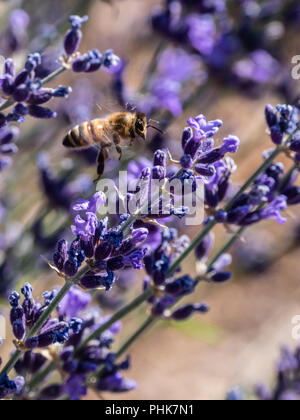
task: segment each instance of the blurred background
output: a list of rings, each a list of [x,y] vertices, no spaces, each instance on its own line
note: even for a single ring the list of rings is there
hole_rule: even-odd
[[[179,153],[181,132],[188,117],[202,113],[209,119],[223,119],[222,135],[235,134],[241,138],[241,146],[236,160],[239,169],[234,176],[235,184],[241,184],[260,162],[261,152],[271,147],[264,117],[266,103],[298,103],[299,83],[291,78],[292,57],[300,53],[299,37],[300,1],[228,1],[230,28],[224,10],[216,10],[215,29],[226,34],[219,45],[204,51],[200,43],[187,46],[177,34],[164,33],[161,22],[169,4],[175,23],[182,12],[178,7],[187,7],[185,13],[195,18],[208,14],[208,10],[193,8],[197,1],[167,2],[162,0],[68,1],[0,1],[0,54],[6,57],[13,56],[21,69],[28,52],[44,51],[41,78],[55,69],[55,60],[62,52],[62,40],[71,14],[89,15],[89,22],[84,25],[81,51],[97,48],[101,51],[112,48],[123,61],[123,67],[113,74],[97,73],[84,75],[67,72],[52,83],[72,86],[73,91],[68,100],[54,100],[50,107],[58,112],[56,122],[29,119],[23,124],[17,143],[19,150],[10,169],[0,173],[0,277],[1,313],[7,315],[6,297],[9,291],[26,281],[34,284],[36,294],[59,283],[59,278],[49,270],[41,257],[50,258],[57,239],[64,233],[69,237],[70,205],[77,197],[89,197],[93,187],[95,152],[67,153],[61,143],[65,131],[78,123],[119,109],[130,101],[155,116],[165,129],[165,136],[151,134],[148,142],[126,151],[122,165],[141,156],[151,159],[152,150],[158,147],[169,147],[175,157]],[[103,397],[125,399],[223,399],[230,388],[238,385],[250,390],[259,382],[271,384],[281,344],[297,345],[292,339],[292,318],[300,312],[299,252],[300,238],[300,211],[295,207],[285,227],[279,227],[271,220],[249,230],[233,250],[234,280],[223,285],[203,284],[197,290],[195,299],[206,300],[212,310],[204,317],[197,317],[182,323],[159,323],[132,347],[132,368],[130,374],[140,385],[132,393]],[[110,296],[98,296],[96,300],[107,312],[141,291],[143,275],[129,272],[126,279],[120,279]],[[134,330],[144,316],[144,307],[127,318],[122,338]],[[107,165],[106,174],[111,177],[116,176],[120,164],[112,159]],[[190,257],[182,268],[189,273],[196,272],[194,258]],[[1,352],[5,360],[11,348],[10,332]],[[216,235],[218,245],[230,235],[220,227]],[[197,232],[182,225],[182,232],[194,237]],[[176,81],[172,75],[172,67],[180,70],[181,75]]]

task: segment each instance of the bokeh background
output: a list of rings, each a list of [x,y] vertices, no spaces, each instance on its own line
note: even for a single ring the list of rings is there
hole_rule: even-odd
[[[137,390],[127,394],[103,396],[108,399],[223,399],[230,388],[239,385],[250,391],[259,382],[271,384],[274,377],[274,369],[281,345],[291,344],[294,348],[297,343],[292,340],[292,318],[300,312],[299,243],[296,235],[300,228],[299,208],[295,207],[286,226],[280,227],[271,221],[250,229],[234,248],[233,280],[223,285],[203,284],[197,290],[195,299],[206,300],[212,309],[205,317],[197,317],[182,323],[160,322],[132,347],[132,368],[130,374],[139,384]],[[111,74],[96,73],[84,77],[68,72],[52,85],[63,84],[74,87],[67,105],[58,100],[54,103],[59,115],[56,122],[29,120],[22,127],[22,132],[18,142],[19,152],[15,157],[13,167],[0,175],[1,201],[5,211],[1,226],[5,245],[0,254],[0,286],[2,298],[1,313],[8,315],[4,297],[8,290],[28,280],[35,285],[35,294],[59,284],[59,280],[45,265],[40,255],[47,257],[51,254],[51,238],[59,233],[62,226],[68,226],[69,215],[66,209],[53,206],[43,188],[41,170],[46,167],[53,172],[53,177],[68,179],[75,190],[79,178],[85,197],[91,187],[88,175],[93,176],[95,167],[87,163],[90,157],[67,153],[60,143],[67,129],[84,118],[98,117],[119,107],[111,85]],[[46,50],[48,57],[60,54],[62,38],[70,14],[88,14],[90,18],[83,30],[84,34],[81,51],[97,47],[101,52],[111,46],[126,63],[124,78],[129,99],[135,99],[135,94],[143,85],[149,64],[162,38],[152,31],[149,19],[154,7],[163,3],[159,0],[116,0],[111,3],[98,0],[74,1],[0,1],[1,53],[6,56],[9,22],[12,11],[19,8],[26,10],[30,17],[26,33],[19,48],[12,53],[21,67],[28,52],[38,49]],[[234,182],[241,184],[260,162],[261,152],[271,146],[264,117],[264,108],[267,103],[275,105],[286,100],[281,91],[267,84],[251,92],[211,78],[191,105],[180,115],[176,116],[166,130],[166,142],[175,156],[187,117],[203,113],[210,119],[220,118],[225,122],[222,134],[237,134],[241,140],[241,146],[236,159],[239,169],[234,176]],[[281,59],[286,69],[290,90],[296,99],[300,89],[299,83],[291,79],[291,58],[300,52],[298,28],[284,22]],[[123,299],[138,294],[142,284],[142,275],[132,274],[131,287],[119,285]],[[144,316],[144,308],[126,318],[122,339],[135,329]],[[139,143],[135,149],[125,153],[125,162],[142,155],[151,157],[151,149]],[[11,348],[10,331],[1,351],[5,360]],[[185,261],[184,271],[196,274],[194,258]],[[230,234],[221,228],[217,233],[217,243],[221,244]],[[110,162],[107,168],[109,175],[117,171],[116,162]],[[197,230],[182,226],[182,231],[193,237]],[[101,305],[107,311],[107,302],[100,296]]]

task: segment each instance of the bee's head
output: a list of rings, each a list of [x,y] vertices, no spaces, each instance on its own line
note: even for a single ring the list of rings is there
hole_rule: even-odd
[[[134,132],[144,140],[146,140],[147,130],[147,119],[145,114],[140,112],[138,112],[135,114],[134,125]]]

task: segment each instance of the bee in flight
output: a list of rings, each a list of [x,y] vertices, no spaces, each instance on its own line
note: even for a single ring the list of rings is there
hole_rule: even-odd
[[[150,124],[151,120],[147,121],[146,114],[139,112],[118,112],[110,115],[104,119],[96,119],[88,121],[76,126],[68,132],[63,141],[63,145],[68,148],[86,148],[96,145],[100,148],[97,160],[97,175],[96,182],[100,179],[104,172],[105,164],[109,156],[109,149],[114,145],[119,155],[119,161],[122,157],[122,150],[121,146],[124,141],[130,140],[130,147],[135,139],[139,137],[146,141],[147,129],[151,127],[161,132],[161,130]]]

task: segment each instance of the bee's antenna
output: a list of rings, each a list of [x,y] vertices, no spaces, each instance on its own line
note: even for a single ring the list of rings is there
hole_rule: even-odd
[[[156,130],[162,134],[164,134],[164,132],[162,130],[155,126],[150,124],[149,125],[148,123],[147,128],[152,128]]]

